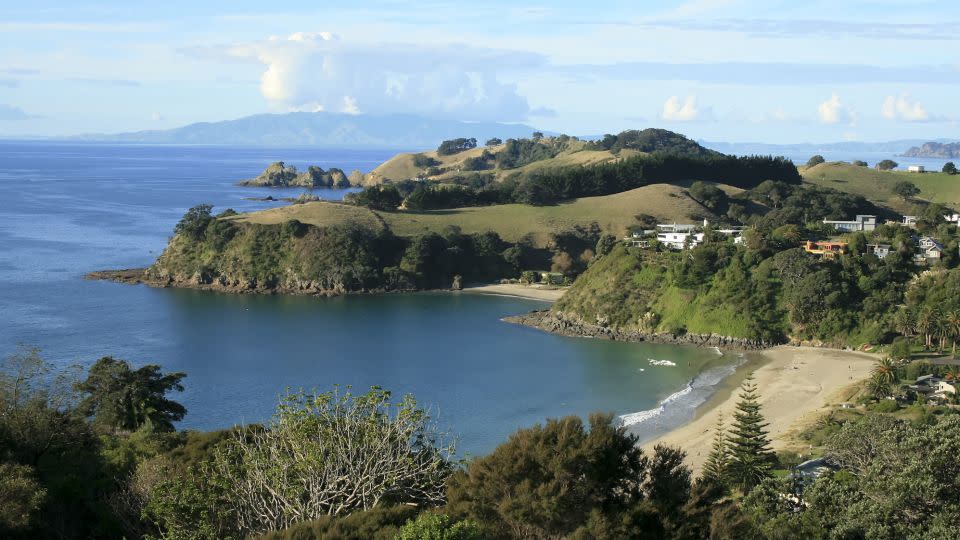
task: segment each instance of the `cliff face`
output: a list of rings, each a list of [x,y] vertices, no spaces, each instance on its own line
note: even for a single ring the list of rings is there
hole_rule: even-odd
[[[343,188],[350,187],[351,183],[342,169],[332,168],[326,171],[316,166],[310,166],[305,172],[299,172],[295,166],[287,166],[282,162],[276,162],[271,164],[256,178],[239,182],[244,186],[267,187],[302,187],[309,188],[328,187]]]
[[[960,158],[960,142],[952,143],[946,143],[928,142],[918,147],[912,147],[903,154],[907,157],[917,157],[940,158],[949,159]]]

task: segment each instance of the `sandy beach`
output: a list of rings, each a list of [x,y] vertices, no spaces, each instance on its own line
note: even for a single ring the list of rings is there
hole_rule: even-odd
[[[487,285],[468,287],[464,288],[463,292],[471,293],[488,294],[517,297],[554,302],[562,296],[566,289],[562,288],[552,288],[540,285],[510,284],[491,284]]]
[[[828,406],[847,401],[850,393],[849,387],[868,376],[878,356],[869,354],[808,347],[781,346],[763,351],[759,366],[754,369],[754,377],[757,384],[763,413],[769,423],[768,429],[775,449],[797,449],[790,437],[822,414]],[[721,413],[727,425],[732,418],[739,392],[735,390],[725,395],[720,395],[703,406],[693,421],[645,444],[644,448],[649,452],[657,442],[681,447],[688,452],[687,462],[698,472],[709,452],[718,417]],[[738,376],[742,378],[744,374],[738,369]]]

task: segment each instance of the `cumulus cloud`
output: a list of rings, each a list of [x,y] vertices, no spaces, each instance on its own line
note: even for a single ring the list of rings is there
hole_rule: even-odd
[[[695,96],[687,96],[682,104],[678,96],[672,96],[666,100],[663,106],[661,116],[662,120],[670,121],[683,122],[696,120],[700,115]]]
[[[902,94],[899,96],[890,95],[886,97],[881,107],[881,112],[884,117],[891,120],[897,120],[909,122],[923,122],[932,119],[920,102],[916,101],[911,101],[908,95]]]
[[[196,55],[209,55],[256,62],[264,67],[260,82],[261,93],[276,109],[289,110],[379,114],[398,113],[424,114],[454,117],[461,120],[525,120],[531,113],[530,105],[513,84],[502,82],[497,75],[510,71],[545,66],[546,60],[541,55],[523,52],[486,49],[462,45],[432,46],[405,44],[373,44],[348,42],[328,32],[298,32],[288,36],[214,49],[188,51]]]
[[[826,124],[853,123],[855,119],[855,115],[852,109],[844,106],[837,94],[833,94],[831,98],[819,104],[818,109],[818,113],[820,121]]]

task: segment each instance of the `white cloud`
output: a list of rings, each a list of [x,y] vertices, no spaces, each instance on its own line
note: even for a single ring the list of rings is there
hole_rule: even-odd
[[[831,98],[819,104],[818,109],[819,118],[822,123],[829,124],[848,123],[852,125],[855,123],[856,114],[852,109],[844,106],[837,94],[833,94]]]
[[[891,120],[899,120],[909,122],[922,122],[932,119],[920,102],[910,100],[909,95],[903,94],[897,97],[890,95],[886,97],[881,107],[881,112],[884,117]]]
[[[463,45],[372,44],[346,41],[328,32],[311,33],[297,32],[285,38],[275,36],[263,41],[236,45],[212,51],[223,57],[253,60],[265,66],[260,85],[261,94],[276,108],[282,110],[321,110],[373,114],[406,113],[454,117],[461,120],[525,120],[531,111],[527,99],[519,94],[514,84],[500,82],[498,75],[505,72],[544,66],[547,60],[539,54],[486,49]],[[210,53],[194,50],[194,54]]]
[[[666,100],[663,106],[661,117],[663,120],[670,121],[683,122],[696,120],[700,114],[697,105],[695,96],[687,96],[682,105],[678,96],[672,96]]]

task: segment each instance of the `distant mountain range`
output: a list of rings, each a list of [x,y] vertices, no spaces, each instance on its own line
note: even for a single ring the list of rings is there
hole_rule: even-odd
[[[163,144],[201,144],[247,146],[311,146],[400,148],[411,150],[436,148],[441,141],[461,137],[475,137],[481,144],[492,137],[507,138],[529,137],[535,128],[522,124],[467,122],[410,115],[356,115],[322,112],[313,113],[295,112],[283,114],[260,114],[227,121],[194,123],[180,128],[112,134],[86,134],[69,138],[82,141]]]
[[[960,158],[960,142],[949,143],[927,142],[919,146],[912,147],[904,153],[904,156],[909,157],[940,158],[945,158],[949,159]]]

